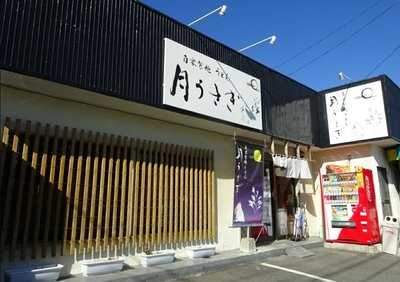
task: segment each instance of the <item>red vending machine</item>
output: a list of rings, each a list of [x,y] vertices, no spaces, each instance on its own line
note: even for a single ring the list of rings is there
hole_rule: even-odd
[[[363,169],[358,172],[351,172],[323,175],[321,180],[323,189],[322,192],[325,226],[325,239],[329,242],[339,242],[370,245],[380,243],[380,235],[378,219],[375,201],[375,195],[372,172],[371,170]]]

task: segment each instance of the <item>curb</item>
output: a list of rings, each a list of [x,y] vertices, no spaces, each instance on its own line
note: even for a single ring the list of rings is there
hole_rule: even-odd
[[[201,273],[204,273],[223,268],[237,264],[246,263],[261,260],[268,258],[285,255],[285,249],[296,246],[301,246],[308,249],[323,247],[323,242],[321,241],[313,242],[299,242],[292,245],[280,246],[275,249],[261,251],[251,254],[241,254],[231,257],[217,256],[212,259],[199,259],[171,264],[156,266],[150,269],[142,268],[136,269],[133,271],[124,271],[119,273],[111,274],[101,277],[90,277],[86,278],[80,277],[73,277],[87,281],[94,281],[98,282],[115,281],[121,282],[136,281],[160,281],[181,279]]]

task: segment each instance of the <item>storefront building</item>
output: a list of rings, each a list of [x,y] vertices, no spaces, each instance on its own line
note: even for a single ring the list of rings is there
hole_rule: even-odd
[[[146,250],[181,249],[189,245],[216,244],[218,252],[239,248],[242,235],[240,228],[233,228],[236,153],[236,141],[244,141],[264,147],[264,178],[270,211],[266,216],[270,227],[267,241],[289,235],[296,209],[301,202],[306,210],[309,236],[324,236],[323,210],[321,196],[320,176],[328,165],[347,166],[352,170],[359,166],[373,170],[379,222],[386,215],[400,216],[398,163],[386,157],[400,142],[400,100],[399,89],[386,76],[319,93],[291,79],[140,3],[125,1],[98,1],[94,4],[78,1],[43,2],[42,6],[32,6],[29,1],[9,1],[5,7],[5,24],[0,33],[1,108],[2,142],[0,164],[0,222],[1,226],[0,253],[3,268],[19,261],[42,260],[64,263],[64,273],[74,273],[73,263],[88,257],[135,254]],[[371,109],[387,127],[370,128],[371,123],[363,124],[356,134],[345,128],[342,139],[335,136],[342,120],[358,118],[352,112],[364,107],[368,111],[370,104],[356,108],[351,88],[377,81],[382,83],[382,92],[364,93],[368,101],[377,95],[382,98],[381,108]],[[311,167],[311,175],[298,173],[290,174],[276,163],[276,157],[301,160]],[[344,90],[349,93],[337,95],[336,102],[346,107],[346,117],[333,120],[337,115],[329,112],[332,98],[329,93]]]
[[[399,170],[396,161],[396,149],[400,141],[399,123],[400,113],[399,88],[386,76],[379,77],[353,83],[324,91],[319,94],[321,123],[326,125],[321,127],[320,140],[320,148],[314,152],[316,174],[324,175],[330,172],[354,172],[361,168],[367,169],[372,172],[378,228],[380,228],[386,216],[400,217],[399,196]],[[342,210],[342,203],[334,204],[330,207],[336,211],[338,204],[343,216],[338,215],[337,220],[348,220],[354,213],[350,211],[351,203],[346,210]],[[320,186],[321,182],[317,179],[315,185]],[[326,208],[325,213],[331,213]],[[366,234],[368,227],[364,229]],[[325,226],[325,230],[330,229]]]

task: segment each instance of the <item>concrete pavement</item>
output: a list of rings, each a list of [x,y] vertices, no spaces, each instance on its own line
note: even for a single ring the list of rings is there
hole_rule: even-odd
[[[220,253],[210,258],[192,260],[184,256],[178,256],[176,261],[170,264],[155,266],[147,268],[141,267],[138,263],[133,261],[133,265],[118,273],[96,276],[85,278],[79,275],[66,279],[67,282],[88,281],[102,282],[111,281],[160,281],[181,279],[188,276],[200,273],[218,270],[223,268],[242,263],[255,262],[264,260],[269,257],[280,256],[285,254],[287,248],[298,246],[313,250],[315,248],[324,246],[320,238],[311,238],[306,241],[295,242],[287,240],[282,240],[276,241],[266,246],[257,248],[257,252],[250,254],[241,252],[238,250],[229,251]],[[130,259],[134,260],[137,258],[133,257]]]
[[[364,254],[340,250],[320,248],[311,249],[316,255],[304,258],[300,258],[285,256],[267,258],[263,260],[237,264],[213,272],[205,273],[179,280],[178,281],[192,282],[213,281],[219,282],[232,281],[244,281],[248,282],[269,281],[325,281],[323,282],[338,281],[348,282],[359,281],[396,282],[400,281],[400,258],[390,255],[382,253],[376,254]]]

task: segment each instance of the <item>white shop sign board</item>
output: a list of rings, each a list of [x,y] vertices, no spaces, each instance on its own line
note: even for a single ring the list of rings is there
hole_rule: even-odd
[[[388,132],[386,118],[383,94],[381,81],[376,81],[327,93],[325,95],[330,144],[337,144],[384,137],[388,136]]]
[[[164,64],[163,87],[163,104],[230,122],[252,128],[262,130],[262,120],[261,87],[259,79],[229,66],[169,39],[164,38]]]

